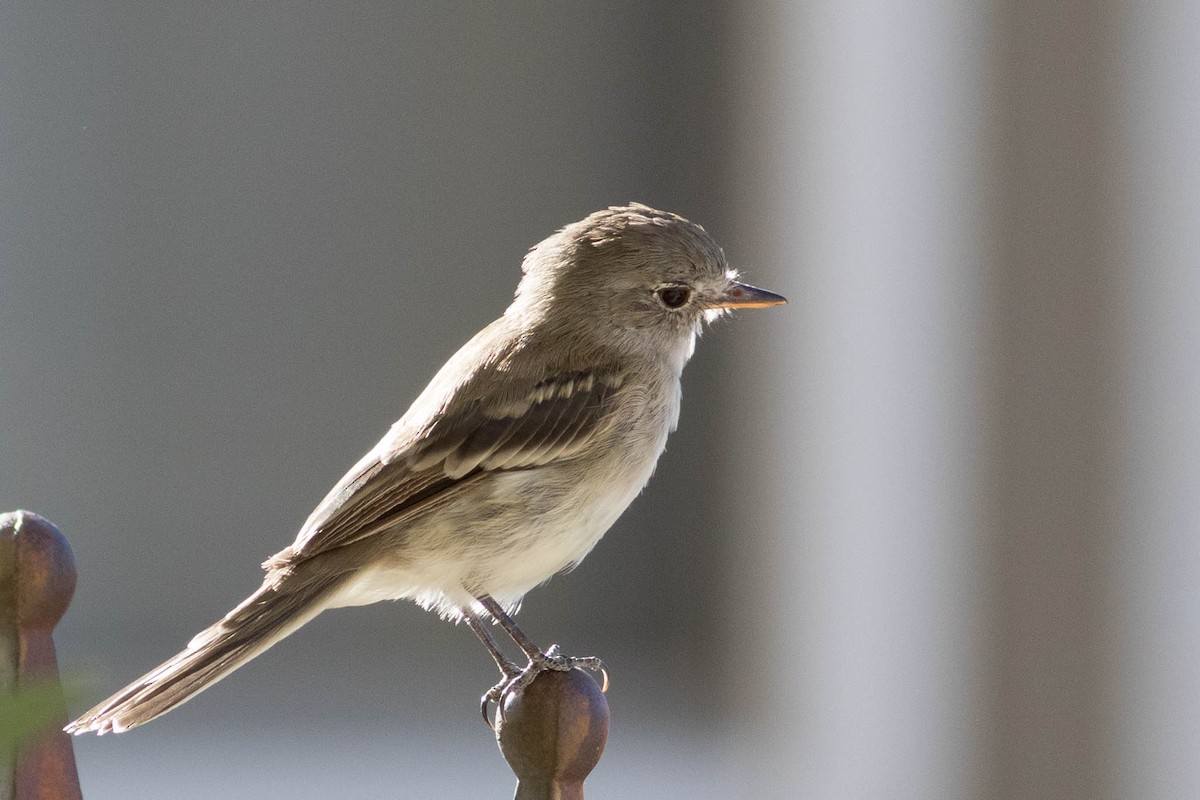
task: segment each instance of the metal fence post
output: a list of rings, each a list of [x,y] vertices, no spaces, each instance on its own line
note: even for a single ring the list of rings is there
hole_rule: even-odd
[[[59,530],[46,520],[25,510],[0,515],[0,692],[11,693],[38,685],[60,685],[52,631],[66,610],[74,591],[76,575],[72,548]],[[0,774],[0,800],[82,800],[70,737],[60,729],[68,718],[60,687],[52,725],[12,753],[0,754],[6,761]]]
[[[609,709],[603,692],[590,675],[581,669],[566,671],[546,671],[541,673],[522,691],[506,698],[497,728],[497,738],[501,751],[518,778],[515,800],[583,800],[583,782],[602,756],[608,735]]]

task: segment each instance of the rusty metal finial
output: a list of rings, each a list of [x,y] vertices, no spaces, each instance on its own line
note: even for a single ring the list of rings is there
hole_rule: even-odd
[[[69,605],[75,587],[76,575],[74,558],[68,541],[54,525],[32,512],[18,511],[0,515],[0,660],[0,692],[41,684],[58,684],[59,676],[52,632]],[[0,798],[19,800],[82,800],[70,737],[60,729],[67,720],[66,707],[60,696],[56,724],[40,737],[20,748],[12,774],[0,774]]]
[[[608,735],[609,709],[603,692],[589,674],[578,668],[567,671],[548,670],[541,673],[523,690],[506,697],[497,727],[497,738],[501,751],[518,778],[515,800],[583,800],[583,781],[598,762],[603,752]]]

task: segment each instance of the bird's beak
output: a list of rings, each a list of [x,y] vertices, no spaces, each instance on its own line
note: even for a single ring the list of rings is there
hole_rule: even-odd
[[[732,282],[723,294],[708,304],[708,307],[729,309],[742,308],[762,308],[786,304],[787,300],[783,296],[760,288],[737,282]]]

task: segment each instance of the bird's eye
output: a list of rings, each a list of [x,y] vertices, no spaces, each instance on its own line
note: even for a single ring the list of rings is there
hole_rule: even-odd
[[[690,298],[691,294],[690,290],[683,287],[672,286],[662,288],[657,291],[657,295],[661,303],[666,307],[670,309],[678,309],[687,303]]]

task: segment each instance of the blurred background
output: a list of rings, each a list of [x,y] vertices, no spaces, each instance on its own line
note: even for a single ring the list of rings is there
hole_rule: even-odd
[[[330,3],[5,2],[0,19],[0,509],[30,508],[55,521],[72,540],[80,569],[76,598],[56,637],[64,673],[85,682],[77,713],[159,662],[258,585],[258,562],[285,545],[325,491],[388,428],[452,351],[507,306],[527,247],[594,209],[637,199],[704,223],[750,280],[789,296],[788,308],[741,314],[706,334],[686,375],[682,423],[647,490],[581,567],[529,595],[521,619],[535,639],[605,658],[613,674],[611,743],[587,785],[593,798],[1175,798],[1200,796],[1200,458],[1200,4],[1035,0],[450,4],[385,1]],[[86,797],[504,797],[513,781],[475,709],[495,673],[472,635],[404,603],[329,612],[177,713],[123,736],[75,740]]]

